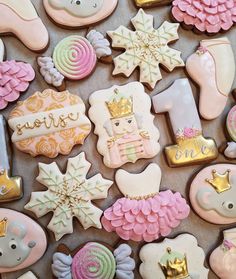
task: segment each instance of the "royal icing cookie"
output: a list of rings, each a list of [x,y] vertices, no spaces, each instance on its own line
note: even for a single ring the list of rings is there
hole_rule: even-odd
[[[39,17],[33,5],[30,0],[23,0],[19,1],[9,0],[0,0],[0,34],[12,34],[19,38],[26,47],[33,51],[39,52],[44,50],[47,48],[49,41],[49,37],[48,32],[45,26]]]
[[[160,146],[158,142],[159,138],[159,132],[153,123],[154,116],[150,113],[151,103],[149,96],[145,93],[144,88],[140,82],[134,82],[123,86],[114,86],[108,89],[98,91],[92,94],[89,100],[91,107],[89,111],[89,116],[95,125],[95,132],[98,136],[97,148],[99,152],[104,158],[104,164],[111,168],[117,168],[128,162],[134,163],[141,158],[151,158],[156,156],[160,150]]]
[[[62,252],[56,252],[53,256],[52,272],[56,278],[63,279],[71,278],[76,279],[111,279],[115,278],[120,279],[134,279],[134,274],[135,262],[131,257],[132,251],[130,246],[126,244],[121,244],[113,252],[109,247],[104,245],[97,242],[89,242],[81,246],[72,252],[68,251],[68,253]],[[63,247],[63,250],[68,249],[67,247]]]
[[[209,270],[204,266],[205,256],[203,249],[200,247],[198,245],[197,239],[193,236],[189,234],[183,234],[173,239],[165,239],[163,242],[159,243],[148,244],[142,247],[139,255],[142,262],[139,269],[141,275],[143,279],[153,279],[153,274],[155,274],[155,278],[162,279],[179,279],[183,278],[190,279],[207,279],[208,277]]]
[[[223,233],[223,240],[222,244],[213,251],[210,257],[210,265],[212,269],[220,279],[233,279],[235,278],[236,270],[235,260],[236,256],[236,228],[232,228],[232,229],[225,230]]]
[[[37,277],[30,271],[27,272],[16,279],[37,279]]]
[[[2,62],[4,60],[5,48],[3,41],[0,39],[0,62]]]
[[[174,68],[184,66],[184,62],[181,58],[181,53],[178,51],[169,47],[168,44],[175,41],[179,38],[177,31],[179,24],[174,23],[170,23],[166,21],[157,29],[153,28],[154,20],[153,15],[147,15],[141,8],[138,13],[131,21],[136,30],[134,31],[130,30],[123,26],[121,26],[114,31],[106,32],[112,40],[112,46],[115,48],[125,49],[125,52],[114,59],[115,68],[112,75],[123,74],[128,78],[138,66],[140,70],[140,81],[152,89],[154,88],[157,82],[162,79],[162,77],[159,66],[163,65],[168,71],[172,71]]]
[[[81,98],[76,95],[70,94],[70,91],[57,92],[51,89],[47,89],[42,92],[37,92],[22,102],[18,102],[16,106],[10,113],[8,122],[10,127],[14,132],[12,136],[12,141],[18,149],[33,156],[42,155],[50,158],[54,158],[59,154],[68,155],[71,151],[74,145],[82,144],[89,133],[91,129],[91,124],[85,113],[85,106]]]
[[[146,8],[162,5],[168,4],[172,2],[172,0],[134,0],[135,3],[137,7],[144,7],[142,8],[148,7]]]
[[[42,75],[47,83],[59,88],[64,87],[64,79],[73,80],[80,80],[84,78],[89,76],[93,71],[97,63],[97,59],[108,58],[112,54],[109,41],[105,39],[103,35],[95,30],[91,30],[87,35],[86,38],[78,35],[73,35],[65,38],[57,44],[54,50],[52,57],[38,57],[37,61],[39,66],[41,75]]]
[[[198,49],[198,50],[187,59],[186,66],[187,71],[190,76],[200,87],[200,95],[199,110],[200,114],[204,119],[211,120],[217,118],[223,111],[226,105],[233,83],[235,75],[235,64],[234,55],[231,44],[227,37],[223,37],[218,39],[202,40]]]
[[[3,116],[1,114],[0,117],[0,149],[1,147],[0,156],[0,203],[5,202],[16,200],[21,198],[23,194],[22,184],[22,180],[20,176],[11,177],[11,152],[9,142],[8,133],[5,120]]]
[[[184,24],[189,28],[189,27],[199,32],[204,32],[210,34],[215,34],[221,31],[227,31],[235,24],[236,20],[235,12],[236,4],[236,0],[202,0],[198,1],[192,0],[174,0],[172,3],[172,14],[175,20]]]
[[[39,260],[44,254],[46,250],[47,246],[47,239],[45,233],[41,227],[37,223],[27,216],[23,214],[13,210],[2,208],[0,208],[0,217],[1,215],[0,224],[0,273],[6,273],[15,271],[20,270],[26,268],[30,266]]]
[[[111,186],[113,182],[105,179],[99,174],[88,179],[86,177],[91,165],[85,158],[85,153],[80,153],[78,156],[68,159],[67,171],[63,175],[55,162],[50,165],[39,163],[39,176],[35,179],[49,189],[47,191],[39,192],[32,192],[31,199],[25,208],[35,213],[37,217],[43,216],[49,212],[53,212],[53,216],[48,226],[48,227],[54,234],[57,241],[66,234],[73,233],[73,218],[76,217],[80,222],[84,229],[87,229],[91,227],[101,228],[100,218],[103,212],[97,207],[93,205],[91,201],[94,200],[106,198],[108,194],[108,190]]]
[[[236,106],[234,106],[229,112],[227,116],[226,125],[227,130],[232,140],[232,141],[227,143],[227,146],[224,152],[224,154],[227,158],[234,159],[236,158],[236,126],[235,128],[236,121],[236,117],[235,119],[236,113]]]
[[[165,148],[165,153],[169,166],[174,167],[178,167],[190,164],[197,164],[216,159],[218,155],[218,149],[213,139],[207,139],[203,137],[201,123],[188,79],[178,79],[167,89],[153,97],[153,105],[156,113],[168,113],[176,142],[176,144]]]
[[[106,231],[110,232],[114,231],[124,240],[142,241],[151,242],[158,239],[162,236],[166,236],[170,234],[174,228],[178,226],[182,220],[188,217],[190,209],[185,200],[178,192],[174,193],[169,190],[159,192],[161,177],[161,170],[157,164],[150,164],[142,173],[136,174],[132,174],[122,170],[118,170],[116,174],[115,179],[119,189],[124,196],[116,201],[111,207],[104,211],[104,215],[102,218],[102,224]]]
[[[43,4],[46,11],[50,18],[55,22],[63,27],[74,28],[89,26],[103,20],[112,14],[118,4],[118,0],[79,0],[81,1],[74,0],[70,1],[66,0],[43,0]]]

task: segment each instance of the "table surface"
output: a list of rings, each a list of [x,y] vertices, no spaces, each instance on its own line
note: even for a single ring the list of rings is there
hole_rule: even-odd
[[[108,233],[103,230],[91,229],[85,231],[78,222],[74,221],[74,234],[65,236],[59,242],[55,241],[51,232],[47,232],[49,245],[46,253],[42,259],[28,269],[4,276],[8,279],[14,279],[28,270],[32,270],[40,278],[46,279],[51,278],[51,271],[50,266],[53,253],[59,243],[64,243],[72,249],[87,241],[101,241],[106,242],[110,245],[115,246],[119,239],[115,233]],[[188,195],[189,183],[191,179],[203,166],[193,166],[174,169],[167,166],[162,150],[158,156],[150,160],[141,160],[134,164],[126,164],[123,168],[132,172],[141,172],[151,161],[160,165],[163,175],[161,186],[162,190],[169,188],[174,191],[178,191],[189,200]],[[21,200],[4,205],[4,207],[15,209],[30,215],[30,213],[24,210],[24,206],[29,200],[32,191],[46,190],[43,186],[35,180],[38,173],[37,162],[50,163],[54,160],[41,157],[34,158],[13,148],[13,173],[22,176],[24,180],[24,196]],[[88,98],[94,91],[110,87],[115,84],[119,85],[138,80],[137,70],[129,79],[120,77],[112,77],[113,65],[106,65],[99,63],[95,71],[88,79],[78,82],[68,82],[66,87],[69,91],[78,95],[83,99],[88,109]],[[196,236],[200,246],[206,251],[206,265],[209,266],[208,262],[210,253],[220,242],[222,238],[221,231],[232,226],[223,226],[210,224],[201,219],[192,210],[189,218],[183,221],[179,227],[173,231],[170,237],[174,237],[183,232],[187,232]],[[16,38],[7,36],[3,38],[6,47],[8,59],[22,60],[31,63],[36,70],[36,78],[26,93],[21,95],[20,100],[24,100],[35,92],[49,88],[38,72],[36,62],[36,54],[25,48]],[[105,178],[114,180],[115,171],[104,166],[102,162],[102,158],[96,149],[97,138],[92,132],[83,146],[75,147],[69,156],[58,156],[55,160],[63,171],[66,167],[68,157],[72,157],[85,150],[88,160],[93,164],[88,176],[101,172]],[[130,20],[138,12],[132,0],[120,0],[117,9],[111,17],[96,26],[97,30],[104,33],[109,30],[114,30],[122,24],[131,28]],[[87,33],[86,29],[70,31],[60,28],[53,24],[47,16],[42,5],[42,1],[32,0],[35,5],[40,16],[49,30],[50,36],[50,46],[45,54],[50,56],[57,43],[63,38],[71,34],[79,34],[83,36]],[[205,136],[213,137],[219,145],[226,140],[224,130],[226,114],[235,102],[230,95],[227,106],[219,118],[213,121],[202,121]],[[197,35],[192,32],[179,28],[179,39],[173,46],[181,51],[184,60],[196,50],[200,40],[208,38],[204,35]],[[186,77],[185,69],[178,69],[169,74],[162,70],[163,79],[150,94],[154,95],[168,87],[176,78]],[[161,136],[160,141],[162,148],[172,142],[165,115],[155,116],[155,123],[159,128]],[[170,6],[152,8],[146,11],[155,16],[155,27],[159,27],[164,20],[170,20]],[[118,198],[122,196],[114,183],[107,199],[97,203],[102,209],[106,209]],[[135,279],[141,278],[138,273],[139,260],[138,253],[144,243],[135,243],[130,241],[136,260],[137,267],[135,275]],[[236,28],[234,27],[226,34],[232,43],[236,56]],[[48,214],[37,220],[44,227],[49,223],[52,214]],[[6,118],[14,106],[12,103],[2,112]],[[197,103],[198,101],[198,90],[192,82],[191,84]],[[221,154],[216,162],[228,162]],[[218,278],[210,271],[209,279]]]

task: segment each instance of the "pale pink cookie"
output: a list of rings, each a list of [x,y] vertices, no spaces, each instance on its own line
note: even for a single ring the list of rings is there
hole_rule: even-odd
[[[43,4],[46,11],[50,18],[56,23],[63,27],[72,28],[79,28],[92,25],[105,19],[112,14],[118,4],[118,0],[79,0],[81,1],[74,0],[70,1],[66,0],[43,0]]]
[[[226,122],[226,126],[228,133],[230,136],[232,141],[227,143],[227,146],[225,150],[224,149],[224,154],[227,158],[231,159],[235,159],[236,157],[236,106],[235,106],[229,111]]]
[[[102,226],[109,232],[116,232],[120,238],[127,240],[151,242],[160,238],[160,237],[169,235],[174,228],[178,227],[182,220],[188,217],[190,209],[184,198],[178,192],[174,193],[170,190],[163,191],[159,191],[161,179],[161,170],[157,164],[150,164],[142,173],[136,174],[129,173],[123,170],[118,170],[115,179],[119,189],[124,196],[125,197],[119,199],[109,208],[104,211],[104,215],[102,218]]]
[[[236,166],[232,164],[215,164],[207,167],[200,171],[193,180],[190,187],[190,197],[191,203],[194,209],[199,216],[205,220],[211,223],[218,224],[230,224],[236,222]]]
[[[199,164],[216,159],[218,155],[218,149],[213,139],[209,138],[204,138],[201,124],[190,84],[188,79],[178,79],[168,88],[164,91],[158,94],[152,98],[154,109],[156,113],[168,113],[173,132],[177,144],[165,147],[165,153],[169,166],[174,167],[178,167],[191,164]]]
[[[235,75],[235,62],[234,55],[231,44],[227,37],[222,37],[217,39],[203,40],[200,43],[198,50],[187,59],[186,66],[187,71],[190,76],[200,87],[200,94],[199,111],[201,116],[208,120],[216,119],[223,111],[226,105],[230,91],[231,91]]]
[[[0,273],[6,273],[15,271],[23,269],[28,267],[32,265],[40,259],[44,254],[46,250],[47,246],[47,240],[46,235],[43,229],[33,220],[27,216],[23,214],[13,210],[2,208],[0,208],[0,217],[1,215],[0,224]]]
[[[22,102],[18,102],[16,106],[10,113],[8,123],[12,130],[13,130],[12,141],[18,149],[33,156],[42,155],[50,158],[54,158],[59,154],[68,155],[74,146],[79,144],[83,144],[85,139],[91,131],[91,124],[85,113],[85,106],[81,98],[76,95],[71,94],[69,91],[57,92],[51,89],[47,89],[42,92],[37,92]]]
[[[95,125],[95,132],[98,136],[97,148],[99,152],[104,158],[104,164],[111,168],[116,168],[128,163],[135,163],[138,159],[155,157],[160,152],[160,146],[158,142],[159,138],[159,132],[153,122],[154,116],[150,113],[151,103],[149,96],[145,93],[143,85],[138,82],[133,82],[123,86],[114,86],[108,89],[98,91],[92,94],[89,99],[91,107],[89,111],[89,116]]]
[[[11,0],[0,0],[0,34],[12,34],[16,36],[26,47],[33,51],[37,52],[45,50],[47,48],[49,41],[49,35],[47,30],[45,26],[39,17],[33,5],[30,0],[23,0],[19,1]]]

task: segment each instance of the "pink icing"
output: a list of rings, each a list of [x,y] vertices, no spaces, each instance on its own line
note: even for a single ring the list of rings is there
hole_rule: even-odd
[[[188,25],[192,25],[202,32],[215,33],[219,32],[221,29],[226,31],[230,29],[236,21],[236,1],[234,0],[174,0],[173,3],[172,13],[175,19],[180,22],[183,22]]]
[[[181,197],[180,193],[174,193],[169,190],[160,193],[151,198],[139,200],[133,200],[126,198],[122,198],[116,201],[114,205],[106,210],[102,219],[102,223],[105,229],[109,232],[115,231],[122,239],[127,240],[152,242],[162,236],[166,236],[170,234],[173,228],[177,227],[180,223],[180,221],[184,219],[189,215],[190,209],[185,199]]]
[[[7,106],[8,102],[12,102],[18,99],[21,92],[23,92],[27,90],[29,86],[29,82],[31,82],[35,77],[35,73],[31,65],[23,62],[17,62],[13,60],[10,61],[0,62],[0,110],[5,108]]]

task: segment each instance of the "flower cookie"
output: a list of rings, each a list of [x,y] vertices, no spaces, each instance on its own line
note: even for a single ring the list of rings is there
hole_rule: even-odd
[[[50,18],[56,23],[65,28],[79,28],[83,27],[90,26],[103,20],[110,16],[113,12],[118,4],[118,0],[79,0],[81,1],[73,0],[43,0],[43,4],[46,11]]]
[[[43,51],[47,48],[49,41],[49,35],[47,30],[45,26],[39,17],[31,1],[29,0],[13,1],[15,0],[0,0],[0,34],[12,34],[19,38],[26,47],[33,51],[38,52]]]
[[[154,125],[153,121],[154,117],[150,112],[151,104],[149,96],[145,93],[143,85],[137,81],[123,86],[114,86],[108,89],[95,92],[90,97],[89,101],[91,105],[89,112],[89,116],[95,125],[95,133],[99,136],[98,141],[97,148],[100,154],[104,156],[104,164],[108,167],[113,168],[117,168],[128,162],[135,163],[138,159],[145,158],[151,158],[156,156],[160,150],[160,146],[158,142],[159,138],[159,131]]]
[[[111,50],[109,41],[99,32],[92,30],[87,34],[86,38],[78,35],[73,35],[65,38],[61,41],[58,44],[55,48],[53,53],[53,57],[38,57],[37,62],[39,66],[41,75],[42,75],[47,83],[55,87],[60,88],[64,88],[64,79],[73,80],[80,80],[87,77],[92,73],[95,68],[98,59],[107,61],[111,55]]]
[[[109,180],[104,180],[100,173],[89,179],[86,178],[87,173],[92,165],[85,159],[85,153],[80,153],[79,155],[68,160],[67,170],[65,174],[62,174],[55,162],[50,165],[39,163],[39,175],[36,179],[49,189],[43,192],[32,192],[31,199],[25,208],[35,213],[37,217],[43,216],[49,212],[53,212],[53,216],[48,226],[48,227],[55,235],[56,240],[58,240],[66,234],[73,233],[73,218],[76,217],[84,228],[85,229],[92,227],[101,228],[100,218],[103,212],[103,211],[93,205],[91,201],[99,199],[106,198],[108,194],[108,190],[111,186],[113,182]]]
[[[198,1],[192,0],[174,0],[172,3],[172,14],[175,20],[183,24],[188,28],[190,28],[198,32],[210,34],[216,34],[222,31],[227,31],[235,24],[236,20],[236,11],[235,13],[236,5],[236,0],[202,0]]]
[[[12,141],[18,149],[33,156],[42,155],[50,158],[54,158],[59,154],[68,155],[71,151],[74,145],[82,144],[89,133],[91,129],[91,124],[85,113],[85,106],[80,97],[72,94],[68,91],[59,92],[49,89],[47,89],[42,92],[37,92],[22,102],[18,102],[16,107],[11,111],[8,122],[10,127],[14,132],[12,136]]]
[[[175,139],[177,144],[165,147],[165,152],[168,163],[170,167],[178,167],[191,164],[197,164],[216,159],[218,155],[218,149],[213,139],[207,139],[203,137],[201,123],[188,79],[178,79],[167,89],[153,97],[153,105],[156,113],[164,113],[168,112]]]
[[[148,8],[152,7],[159,6],[171,3],[173,1],[171,0],[134,0],[135,3],[137,7]]]
[[[232,141],[228,142],[227,145],[226,149],[224,150],[224,154],[227,158],[232,159],[236,159],[236,126],[235,128],[236,120],[236,106],[232,106],[234,107],[229,111],[226,122],[226,127]]]
[[[204,119],[211,120],[217,118],[223,111],[226,105],[233,83],[235,75],[235,62],[234,55],[231,44],[227,37],[222,37],[217,39],[203,40],[200,43],[198,50],[187,59],[186,66],[187,71],[190,76],[200,87],[200,99],[199,108],[200,114]]]
[[[141,275],[143,279],[153,279],[153,274],[155,274],[155,278],[162,279],[179,279],[183,278],[190,279],[207,279],[208,277],[209,270],[204,266],[205,256],[204,252],[202,248],[198,246],[197,239],[193,236],[189,234],[182,234],[174,239],[165,239],[162,243],[157,243],[147,244],[141,248],[140,255],[139,255],[142,262],[139,269]]]
[[[166,21],[157,29],[153,28],[154,20],[153,15],[147,15],[141,8],[138,13],[131,21],[136,30],[134,31],[130,30],[123,26],[121,26],[114,31],[106,32],[112,40],[112,45],[114,48],[125,49],[125,52],[114,59],[115,68],[112,75],[123,74],[128,78],[136,68],[140,67],[140,81],[153,90],[157,82],[163,78],[160,71],[160,64],[164,66],[168,71],[172,71],[175,68],[184,66],[184,62],[181,58],[181,53],[178,51],[169,47],[168,44],[175,41],[179,38],[177,31],[179,24],[170,23]]]
[[[46,235],[43,229],[33,220],[27,216],[23,214],[13,210],[2,208],[0,208],[0,256],[0,273],[6,273],[15,271],[23,269],[28,267],[32,265],[40,259],[44,254],[46,250],[47,246],[47,240]]]
[[[178,227],[181,221],[189,216],[190,209],[185,200],[178,192],[174,193],[169,190],[159,192],[161,177],[161,170],[157,164],[150,164],[142,173],[136,174],[132,174],[122,170],[117,171],[115,179],[119,189],[123,193],[124,197],[117,200],[111,207],[104,211],[104,215],[102,218],[102,224],[106,231],[110,232],[114,231],[124,240],[142,241],[151,242],[158,239],[162,236],[166,236],[170,234],[174,228]]]
[[[106,245],[96,242],[89,242],[83,245],[71,252],[66,246],[62,245],[58,247],[58,252],[54,253],[53,258],[52,271],[54,276],[59,279],[110,279],[116,278],[117,279],[134,279],[134,274],[135,262],[131,257],[132,251],[130,246],[126,244],[121,244],[114,250]]]
[[[216,224],[230,224],[236,222],[236,166],[232,164],[215,164],[207,167],[200,171],[193,180],[191,184],[190,191],[190,200],[193,207],[196,212],[200,217],[209,222]]]

